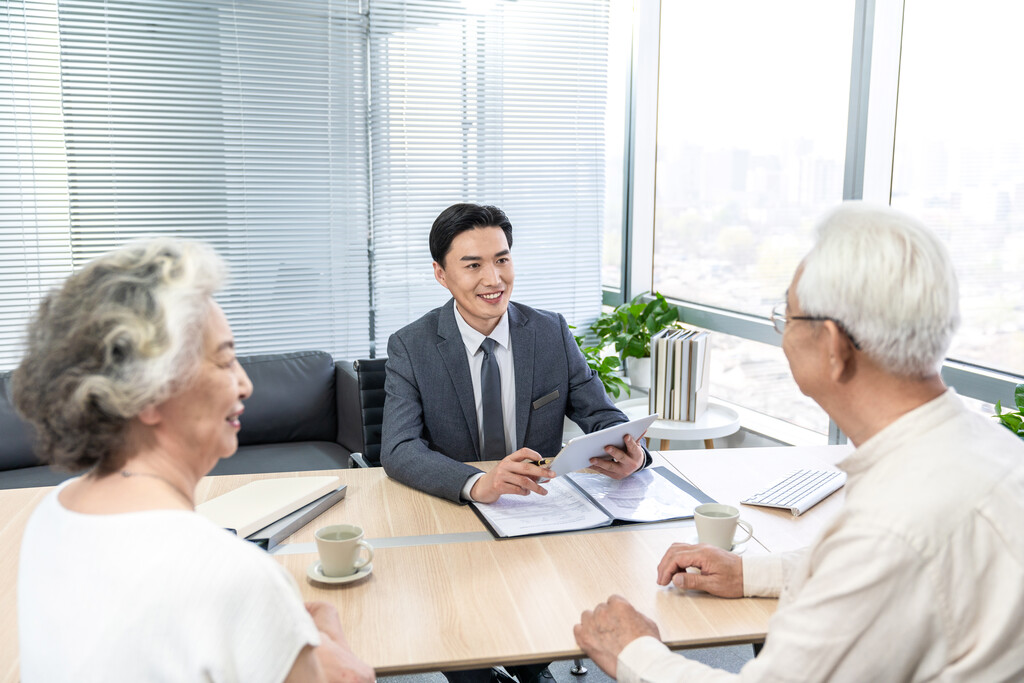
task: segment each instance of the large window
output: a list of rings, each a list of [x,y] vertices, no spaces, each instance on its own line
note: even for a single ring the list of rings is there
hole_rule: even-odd
[[[800,257],[809,249],[814,218],[843,199],[854,2],[728,0],[714,3],[661,2],[661,23],[654,231],[653,287],[667,296],[744,313],[766,316],[773,302],[782,299]],[[714,350],[730,373],[712,377],[716,396],[777,415],[824,433],[829,425],[823,412],[796,392],[780,350],[724,341]]]
[[[809,247],[815,219],[843,199],[865,196],[872,201],[888,201],[932,226],[950,249],[960,278],[963,322],[944,372],[955,387],[985,403],[1008,399],[1024,371],[1024,266],[1018,246],[1024,231],[1024,95],[1015,86],[1024,53],[1015,32],[1024,22],[1024,6],[991,0],[975,4],[965,14],[962,3],[919,0],[887,0],[823,3],[810,1],[683,3],[649,0],[661,8],[655,205],[649,226],[632,226],[653,235],[652,286],[680,302],[685,315],[720,332],[711,393],[823,433],[828,429],[824,414],[795,391],[786,363],[765,319],[770,304],[781,297],[800,258]]]
[[[220,297],[244,353],[320,348],[340,358],[383,354],[388,334],[448,298],[432,276],[426,237],[434,217],[452,202],[477,200],[506,209],[515,227],[516,300],[562,312],[572,323],[586,325],[600,310],[601,231],[605,216],[609,6],[588,0],[246,0],[107,0],[30,0],[6,2],[0,24],[0,53],[7,70],[0,73],[0,207],[0,370],[17,364],[25,323],[44,292],[77,265],[132,238],[160,233],[209,241],[228,260],[231,282]]]
[[[1024,134],[1024,92],[1019,85],[1024,48],[1018,36],[1024,23],[1024,5],[990,0],[972,3],[967,13],[961,3],[944,0],[906,0],[892,179],[892,205],[920,218],[935,229],[950,249],[960,278],[962,325],[949,355],[953,358],[1015,374],[1024,374]]]

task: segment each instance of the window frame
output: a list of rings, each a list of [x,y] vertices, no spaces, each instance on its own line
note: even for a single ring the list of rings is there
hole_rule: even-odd
[[[863,199],[888,205],[890,201],[904,0],[856,0],[850,83],[850,95],[843,200]],[[623,247],[622,290],[603,287],[604,305],[617,305],[653,288],[654,205],[661,0],[635,0],[630,110],[627,116],[626,207],[623,218]],[[767,316],[761,317],[678,299],[668,299],[678,309],[683,322],[752,341],[781,346],[781,339]],[[989,367],[947,359],[941,369],[942,380],[963,396],[994,403],[1013,404],[1015,385],[1024,382],[1024,376],[1004,373]],[[835,444],[847,442],[833,420],[829,423],[828,443]]]

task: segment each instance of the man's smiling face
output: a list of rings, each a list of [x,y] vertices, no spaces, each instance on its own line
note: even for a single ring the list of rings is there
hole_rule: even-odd
[[[480,227],[461,232],[454,238],[442,264],[434,262],[435,277],[453,296],[464,319],[471,327],[485,335],[491,332],[507,309],[513,287],[514,269],[507,240],[504,231],[498,227]]]

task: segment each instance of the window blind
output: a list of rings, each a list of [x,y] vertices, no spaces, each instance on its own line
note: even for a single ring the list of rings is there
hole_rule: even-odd
[[[228,260],[232,279],[220,297],[243,353],[322,348],[341,358],[383,354],[388,335],[448,297],[433,280],[426,237],[435,215],[454,201],[483,201],[504,207],[515,226],[516,300],[564,313],[571,323],[586,324],[600,309],[600,228],[603,218],[603,132],[607,70],[608,2],[558,0],[395,2],[356,0],[236,1],[41,0],[7,3],[3,52],[10,66],[0,81],[4,165],[0,172],[0,226],[0,368],[12,368],[20,357],[24,324],[45,291],[87,260],[132,238],[165,233],[209,242]]]
[[[58,37],[56,27],[56,11],[54,2],[12,2],[0,14],[0,62],[4,69],[0,76],[0,370],[15,367],[21,354],[26,323],[49,288],[63,279],[71,269],[68,215],[67,176],[64,149],[60,94]]]
[[[448,299],[448,292],[434,281],[428,246],[429,229],[435,217],[450,204],[461,201],[495,204],[505,210],[513,224],[513,256],[516,272],[513,300],[562,313],[571,324],[587,324],[601,311],[600,244],[604,215],[604,119],[607,90],[608,4],[589,0],[457,0],[421,2],[372,1],[369,40],[370,68],[373,91],[370,112],[373,226],[373,285],[376,353],[384,355],[389,334]]]
[[[71,260],[74,267],[131,239],[160,233],[210,242],[227,261],[232,275],[219,299],[233,325],[239,349],[245,353],[315,348],[329,351],[338,358],[364,356],[368,350],[368,232],[369,186],[366,119],[366,16],[358,1],[260,2],[198,2],[170,0],[148,2],[68,0],[58,4],[60,97],[63,108],[63,143],[66,149],[66,217]]]

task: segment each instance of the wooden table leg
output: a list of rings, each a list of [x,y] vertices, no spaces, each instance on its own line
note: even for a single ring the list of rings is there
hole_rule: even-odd
[[[669,448],[669,440],[667,439],[660,439],[659,442],[659,450],[663,451],[664,450],[668,450]]]
[[[704,439],[704,444],[706,449],[713,449],[714,447],[714,443],[713,439]]]

